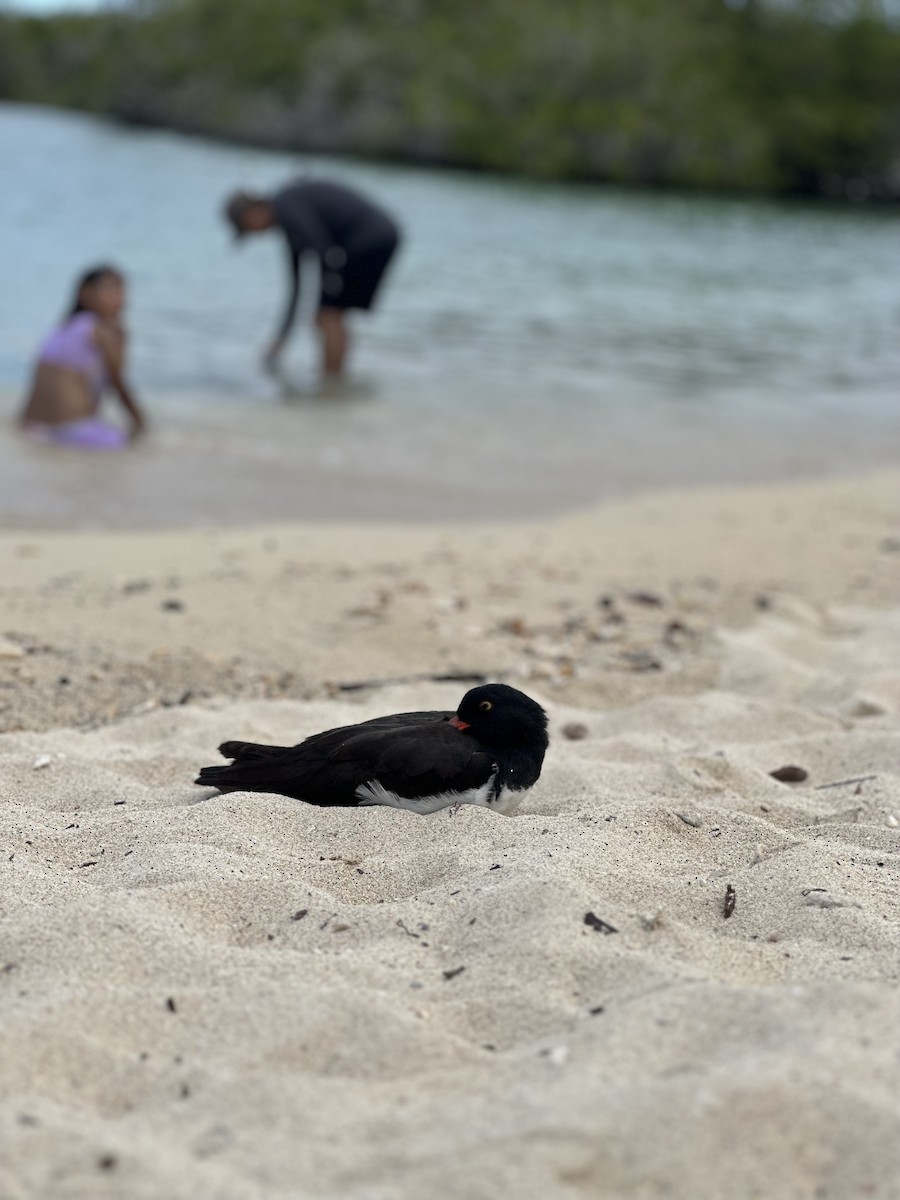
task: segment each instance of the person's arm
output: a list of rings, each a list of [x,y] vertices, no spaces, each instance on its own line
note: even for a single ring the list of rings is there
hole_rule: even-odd
[[[265,364],[270,370],[275,368],[286,343],[293,325],[298,305],[300,289],[300,257],[298,252],[288,243],[289,269],[289,292],[286,308],[275,337],[265,352],[264,359]]]
[[[134,439],[146,430],[146,423],[142,411],[125,379],[126,336],[122,328],[98,325],[95,334],[95,340],[103,356],[109,382],[129,416],[131,423],[131,435]]]

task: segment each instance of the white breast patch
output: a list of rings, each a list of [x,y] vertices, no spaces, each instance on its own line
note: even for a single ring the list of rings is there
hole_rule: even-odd
[[[450,791],[429,796],[414,798],[404,797],[388,790],[377,780],[370,781],[357,788],[355,794],[361,805],[382,805],[426,815],[445,808],[468,804],[486,807],[506,815],[514,811],[525,792],[512,790],[504,786],[496,800],[493,799],[493,787],[496,776],[496,772],[479,788],[466,791]]]

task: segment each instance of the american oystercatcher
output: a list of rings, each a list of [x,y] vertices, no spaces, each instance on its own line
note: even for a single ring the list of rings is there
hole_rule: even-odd
[[[319,733],[292,747],[270,746],[237,741],[224,742],[218,750],[233,763],[203,768],[195,782],[225,792],[243,791],[281,794],[321,806],[385,805],[424,814],[463,804],[475,804],[509,814],[539,777],[548,742],[546,713],[537,702],[506,684],[487,684],[468,691],[455,713],[438,711],[395,714]]]

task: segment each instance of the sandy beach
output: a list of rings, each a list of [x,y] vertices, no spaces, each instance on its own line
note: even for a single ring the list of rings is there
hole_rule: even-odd
[[[0,819],[0,1194],[1,1199],[418,1200],[558,1199],[850,1200],[900,1197],[900,757],[900,475],[886,472],[861,479],[654,493],[547,520],[486,525],[294,525],[156,532],[0,532],[0,744],[5,801]],[[423,817],[386,809],[322,811],[279,796],[213,795],[190,782],[225,737],[290,743],[328,726],[409,708],[454,707],[473,678],[503,679],[535,696],[550,712],[551,743],[542,778],[514,818],[470,808]],[[783,767],[802,768],[795,783],[772,777]]]

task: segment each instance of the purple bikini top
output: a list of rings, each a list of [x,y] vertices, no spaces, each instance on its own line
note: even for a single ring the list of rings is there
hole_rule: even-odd
[[[94,393],[99,396],[106,382],[106,371],[102,354],[92,339],[100,317],[94,313],[85,311],[76,313],[63,324],[52,331],[42,344],[38,358],[39,362],[69,368],[87,376]]]

